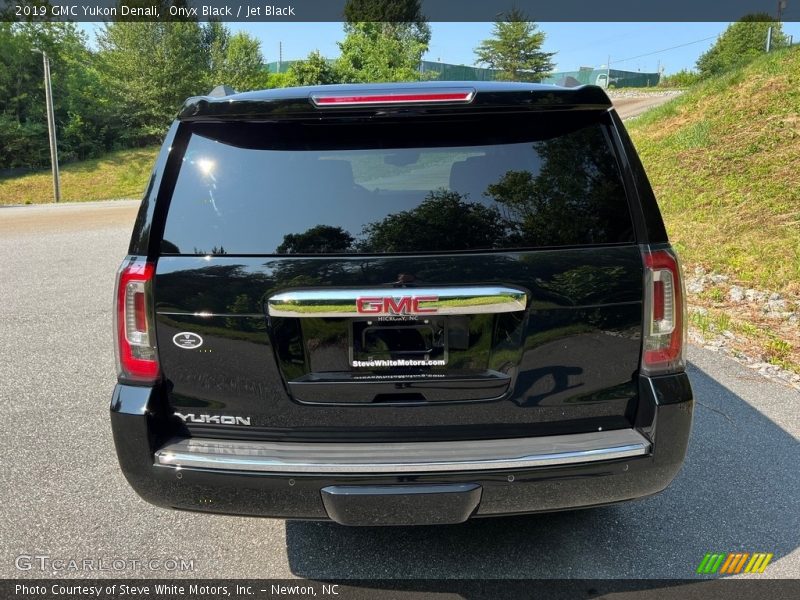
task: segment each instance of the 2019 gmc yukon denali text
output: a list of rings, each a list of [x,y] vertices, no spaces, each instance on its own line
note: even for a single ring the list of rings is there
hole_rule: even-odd
[[[111,421],[120,466],[131,485],[146,500],[162,507],[283,518],[330,519],[343,524],[446,524],[481,517],[594,506],[637,498],[664,490],[684,462],[694,403],[684,364],[685,311],[681,272],[643,168],[618,116],[601,88],[495,83],[421,83],[294,88],[188,99],[169,131],[136,220],[129,252],[118,273],[115,316],[118,381],[111,404]]]

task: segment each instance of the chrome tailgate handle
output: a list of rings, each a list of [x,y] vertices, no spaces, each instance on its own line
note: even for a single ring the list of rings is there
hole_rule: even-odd
[[[272,317],[374,317],[389,315],[408,315],[413,316],[487,314],[523,311],[527,308],[528,294],[524,289],[507,286],[483,285],[479,286],[395,288],[372,288],[346,289],[338,288],[293,290],[281,292],[270,297],[267,302],[268,314]]]

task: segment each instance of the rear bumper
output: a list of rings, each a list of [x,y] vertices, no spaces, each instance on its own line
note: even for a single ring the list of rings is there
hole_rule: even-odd
[[[632,429],[527,438],[426,442],[362,442],[340,443],[263,442],[189,438],[172,439],[155,453],[155,463],[159,466],[274,474],[283,473],[340,476],[394,474],[414,475],[449,472],[476,472],[571,465],[648,455],[651,444],[642,434]]]
[[[159,428],[164,421],[155,411],[156,392],[149,388],[117,385],[111,407],[111,421],[119,462],[129,483],[144,500],[163,507],[219,513],[297,519],[332,519],[345,524],[419,524],[460,522],[467,518],[553,511],[601,505],[638,498],[660,492],[674,479],[684,459],[691,427],[693,398],[686,374],[640,379],[640,401],[634,429],[519,440],[495,440],[486,445],[449,442],[393,445],[354,452],[355,444],[340,444],[328,454],[316,445],[271,444],[204,439],[180,440]]]

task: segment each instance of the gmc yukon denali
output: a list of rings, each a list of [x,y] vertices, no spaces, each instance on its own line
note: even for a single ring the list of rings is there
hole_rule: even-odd
[[[685,307],[681,273],[649,183],[629,137],[603,89],[591,86],[568,88],[532,84],[439,82],[308,87],[189,98],[169,130],[141,205],[126,258],[118,271],[115,316],[118,380],[111,404],[111,421],[120,467],[136,493],[157,506],[230,514],[336,521],[348,525],[451,524],[470,518],[583,508],[639,498],[664,490],[682,465],[691,428],[693,396],[684,367]]]

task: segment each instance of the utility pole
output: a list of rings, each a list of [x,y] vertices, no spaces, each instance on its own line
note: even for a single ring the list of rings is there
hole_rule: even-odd
[[[34,48],[33,51],[41,53],[43,57],[44,83],[45,88],[47,115],[51,163],[53,182],[54,200],[56,203],[60,202],[60,178],[58,160],[55,124],[51,82],[51,77],[49,60],[45,51]]]
[[[282,62],[282,41],[279,41],[279,56],[277,72],[281,74]]]
[[[782,21],[782,14],[787,5],[787,0],[778,0],[777,7],[777,21],[780,22]]]
[[[766,53],[770,53],[771,46],[772,30],[773,30],[772,26],[770,26],[767,31],[766,46]]]

